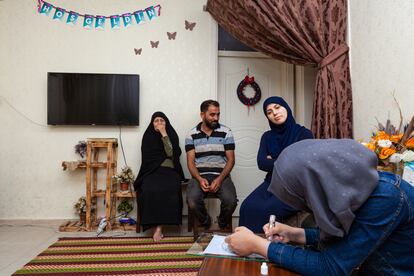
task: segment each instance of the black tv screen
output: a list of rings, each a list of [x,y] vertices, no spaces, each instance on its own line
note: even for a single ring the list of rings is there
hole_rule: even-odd
[[[81,73],[65,73],[49,72],[47,85],[48,103],[47,120],[49,125],[122,125],[126,126],[130,125],[135,126],[139,126],[139,75],[127,74],[103,74]]]

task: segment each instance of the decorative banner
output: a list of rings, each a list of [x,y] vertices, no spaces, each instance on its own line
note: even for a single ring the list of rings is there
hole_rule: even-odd
[[[120,17],[117,15],[112,15],[114,16],[110,16],[111,28],[114,29],[119,29],[120,27]]]
[[[63,21],[64,16],[68,14],[66,21],[66,25],[76,25],[79,16],[84,18],[83,23],[83,27],[87,29],[104,29],[105,27],[106,19],[109,19],[111,25],[111,29],[119,29],[121,26],[121,17],[125,28],[133,24],[133,16],[137,26],[146,22],[146,16],[149,22],[161,15],[161,5],[151,6],[145,9],[132,12],[123,13],[122,15],[113,15],[109,16],[91,15],[83,14],[73,11],[67,11],[66,9],[55,6],[42,0],[37,0],[38,4],[38,10],[39,14],[43,14],[47,16],[51,13],[52,9],[56,9],[55,10],[52,20],[58,20]]]
[[[84,15],[84,20],[83,27],[87,29],[91,29],[93,25],[93,23],[94,17],[91,15]]]
[[[76,12],[70,11],[67,19],[66,24],[71,25],[75,25],[77,21],[79,15]]]
[[[45,14],[47,17],[51,11],[53,7],[52,5],[45,2],[44,2],[40,9],[39,8],[39,13],[41,14]],[[38,6],[40,7],[40,1]]]
[[[125,27],[127,27],[132,24],[132,15],[129,13],[124,14],[122,15],[124,26]]]
[[[146,23],[145,22],[144,11],[138,11],[134,12],[134,15],[137,25],[142,24]]]
[[[105,16],[96,16],[95,27],[97,29],[104,29],[105,21],[106,20]]]
[[[65,11],[63,9],[57,8],[53,17],[53,20],[58,20],[62,21],[64,14],[65,16]]]

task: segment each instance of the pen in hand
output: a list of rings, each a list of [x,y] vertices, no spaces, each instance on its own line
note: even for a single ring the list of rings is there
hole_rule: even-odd
[[[276,219],[275,215],[270,215],[269,220],[269,231],[273,228],[275,227],[276,223]],[[273,235],[271,235],[266,238],[270,241],[273,241]]]

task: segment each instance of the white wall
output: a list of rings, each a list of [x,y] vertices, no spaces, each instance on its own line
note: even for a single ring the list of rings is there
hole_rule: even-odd
[[[188,130],[199,121],[199,105],[204,99],[216,97],[215,79],[211,73],[217,58],[216,46],[212,38],[215,31],[213,22],[209,14],[201,10],[206,0],[185,1],[181,0],[138,1],[130,0],[117,1],[111,0],[47,1],[58,7],[94,15],[109,15],[138,10],[157,3],[162,5],[162,15],[150,23],[140,26],[133,25],[126,29],[111,30],[107,21],[105,31],[82,29],[83,20],[79,18],[77,25],[71,27],[62,22],[52,20],[53,13],[47,17],[37,13],[35,0],[1,0],[0,5],[0,99],[0,219],[38,219],[71,218],[76,216],[72,207],[78,197],[85,194],[85,172],[81,170],[73,172],[62,171],[61,162],[65,160],[78,160],[73,148],[78,141],[91,137],[118,137],[118,129],[114,127],[55,127],[47,126],[47,71],[121,73],[140,74],[141,80],[140,126],[123,128],[123,142],[128,164],[137,172],[140,162],[140,142],[153,111],[162,110],[168,115],[180,137],[184,137]],[[186,19],[197,23],[193,32],[186,31],[183,24]],[[175,42],[167,39],[166,31],[178,31]],[[158,49],[150,49],[150,40],[160,40]],[[134,54],[133,48],[144,48],[141,57]],[[119,148],[118,168],[124,165]]]
[[[384,124],[389,116],[394,125],[398,126],[400,120],[398,108],[393,99],[392,92],[394,91],[402,110],[406,124],[414,114],[414,50],[414,34],[413,30],[414,24],[414,1],[408,0],[350,0],[351,50],[351,71],[353,92],[354,114],[354,137],[368,140],[377,123],[375,117]]]

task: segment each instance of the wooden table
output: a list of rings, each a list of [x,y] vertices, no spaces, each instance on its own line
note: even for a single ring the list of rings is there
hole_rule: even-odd
[[[203,262],[198,274],[202,276],[208,276],[235,275],[240,276],[244,275],[248,276],[261,275],[260,270],[261,262],[252,261],[238,260],[228,258],[224,258],[206,257]],[[277,266],[271,263],[268,263],[268,275],[293,276],[300,275],[285,269]]]

